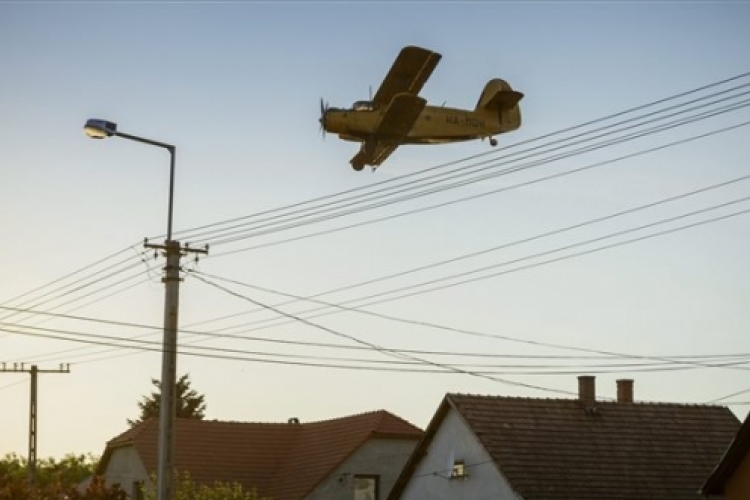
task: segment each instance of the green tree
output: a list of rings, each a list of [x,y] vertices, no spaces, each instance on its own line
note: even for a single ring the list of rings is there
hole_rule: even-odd
[[[94,477],[93,474],[98,460],[91,454],[85,455],[68,454],[59,460],[53,458],[38,460],[36,470],[36,481],[33,486],[28,483],[27,468],[27,461],[15,454],[7,454],[0,461],[0,500],[57,500],[61,499],[76,500],[126,500],[126,493],[116,486],[107,487],[101,477]],[[82,492],[78,491],[77,486],[87,477],[93,477],[86,490]]]
[[[205,416],[205,396],[192,389],[189,374],[185,374],[176,382],[176,414],[177,418],[188,418],[202,420]],[[152,385],[157,389],[148,396],[144,396],[138,404],[141,412],[140,417],[136,420],[127,419],[128,425],[133,426],[151,417],[158,417],[160,410],[161,388],[161,382],[152,378]]]
[[[88,477],[93,475],[99,458],[91,454],[69,454],[65,455],[62,459],[49,458],[37,460],[35,479],[36,485],[42,488],[53,486],[75,486]],[[7,481],[26,483],[28,477],[27,460],[14,453],[5,455],[0,461],[0,477]],[[0,485],[4,482],[0,478]]]
[[[238,483],[228,483],[216,482],[210,485],[195,483],[187,471],[181,475],[177,474],[175,477],[175,483],[174,500],[272,500],[269,498],[263,498],[259,497],[256,490],[244,490],[242,485]],[[156,494],[153,489],[144,486],[143,491],[145,500],[156,500]],[[157,484],[156,478],[152,476],[152,484]]]

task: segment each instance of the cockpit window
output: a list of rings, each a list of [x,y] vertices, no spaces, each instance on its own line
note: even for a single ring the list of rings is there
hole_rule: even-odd
[[[377,107],[376,103],[372,101],[356,101],[353,106],[353,110],[358,111],[374,111]]]

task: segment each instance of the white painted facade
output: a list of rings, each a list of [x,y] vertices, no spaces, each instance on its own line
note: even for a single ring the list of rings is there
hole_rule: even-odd
[[[374,475],[379,477],[379,492],[377,500],[385,500],[387,497],[415,447],[417,440],[404,439],[371,438],[328,476],[305,500],[355,500],[354,483],[354,477],[358,475]]]
[[[103,475],[107,485],[110,486],[117,484],[133,499],[140,498],[138,495],[138,483],[150,484],[149,476],[141,460],[139,455],[132,446],[125,446],[114,449]]]
[[[524,500],[511,487],[477,437],[458,413],[451,407],[440,424],[427,449],[408,481],[399,500]],[[466,478],[450,478],[455,460],[462,460],[465,465]]]

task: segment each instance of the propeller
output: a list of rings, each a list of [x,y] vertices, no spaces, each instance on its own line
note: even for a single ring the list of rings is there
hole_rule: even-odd
[[[320,126],[320,130],[323,138],[325,138],[326,128],[326,114],[328,110],[328,103],[324,101],[322,97],[320,100],[320,116],[319,120]]]

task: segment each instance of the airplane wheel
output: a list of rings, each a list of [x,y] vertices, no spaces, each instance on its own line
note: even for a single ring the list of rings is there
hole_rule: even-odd
[[[492,147],[493,147],[497,146],[498,142],[497,139],[493,138],[490,138],[489,142]]]
[[[352,168],[356,171],[361,171],[364,167],[364,163],[360,162],[351,162]]]

